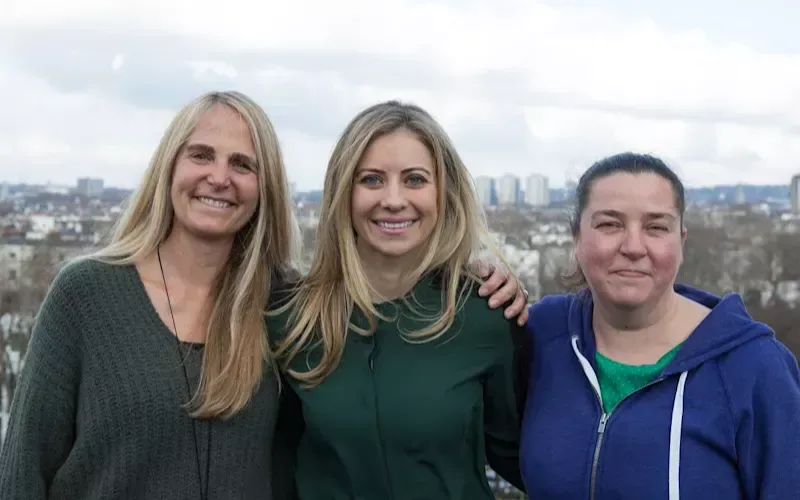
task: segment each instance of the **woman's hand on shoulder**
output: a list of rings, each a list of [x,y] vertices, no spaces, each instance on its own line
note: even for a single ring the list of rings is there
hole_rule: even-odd
[[[490,308],[495,308],[511,302],[505,309],[504,316],[509,319],[516,317],[518,326],[526,325],[528,317],[528,294],[521,282],[502,269],[483,260],[479,260],[475,263],[477,275],[486,280],[480,288],[479,293],[483,298],[488,296]]]

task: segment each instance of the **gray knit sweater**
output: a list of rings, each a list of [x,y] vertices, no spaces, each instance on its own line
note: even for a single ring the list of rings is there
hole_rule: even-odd
[[[208,499],[227,500],[272,499],[272,448],[278,401],[277,385],[270,369],[265,368],[265,377],[248,408],[228,421],[197,421],[195,442],[190,418],[181,406],[189,397],[174,337],[157,314],[134,267],[114,267],[91,261],[81,261],[66,266],[56,278],[39,312],[12,408],[6,441],[0,454],[0,500],[33,500],[198,499],[208,483]],[[186,361],[193,390],[197,380],[202,350],[196,348]],[[199,449],[200,468],[195,460]]]

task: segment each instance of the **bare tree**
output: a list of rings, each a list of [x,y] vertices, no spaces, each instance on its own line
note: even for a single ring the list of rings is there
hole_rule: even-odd
[[[800,356],[800,324],[797,320],[800,315],[800,307],[791,301],[791,288],[800,286],[800,233],[768,233],[755,240],[756,245],[751,258],[749,272],[754,280],[762,286],[754,286],[745,296],[745,301],[751,314],[758,320],[767,324],[775,330],[777,338],[789,347],[796,356]]]
[[[782,300],[781,291],[787,283],[800,280],[800,266],[798,259],[800,248],[800,234],[765,232],[753,239],[753,245],[748,256],[747,276],[763,290],[762,300],[766,306],[776,305]]]
[[[0,393],[5,392],[11,400],[15,391],[18,366],[14,366],[13,359],[24,360],[36,313],[45,297],[58,269],[60,253],[57,248],[48,242],[37,243],[28,259],[24,262],[20,273],[13,286],[5,287],[0,294]]]
[[[540,297],[545,295],[563,293],[566,291],[562,283],[562,278],[569,269],[571,256],[571,245],[553,245],[540,248],[539,270],[538,274],[539,280]]]
[[[506,208],[486,213],[487,222],[491,230],[516,240],[520,243],[525,239],[525,235],[530,229],[534,221],[534,217],[530,214],[516,209]]]
[[[702,225],[687,225],[687,237],[684,249],[683,263],[679,272],[677,281],[716,293],[720,293],[725,273],[723,264],[726,245],[728,239],[723,228],[709,227]]]

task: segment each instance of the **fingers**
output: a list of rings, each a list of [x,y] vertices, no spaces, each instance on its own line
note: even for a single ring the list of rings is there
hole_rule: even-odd
[[[528,320],[528,316],[529,308],[527,305],[523,308],[523,310],[519,315],[517,318],[517,324],[521,327],[526,325]]]
[[[504,304],[507,304],[519,294],[519,286],[517,281],[513,279],[509,279],[496,291],[490,296],[489,305],[491,308],[495,308]],[[514,307],[513,303],[508,307]],[[509,318],[513,316],[505,315]]]
[[[495,266],[484,260],[476,260],[473,264],[477,275],[481,278],[484,279],[488,278],[489,276],[497,271]],[[481,295],[486,295],[486,293],[481,293]],[[505,277],[502,278],[505,280]],[[480,289],[483,290],[483,288]]]
[[[489,277],[479,289],[479,294],[482,296],[494,295],[505,283],[508,277],[505,271],[493,266],[491,266],[487,263],[483,264],[490,267],[491,274]],[[505,300],[510,300],[512,296],[508,296]],[[504,303],[498,301],[498,305]],[[488,271],[485,275],[489,275]],[[490,305],[491,307],[496,307]]]

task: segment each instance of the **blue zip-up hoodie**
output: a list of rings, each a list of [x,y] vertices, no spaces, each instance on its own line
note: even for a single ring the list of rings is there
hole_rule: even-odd
[[[705,500],[712,499],[787,500],[800,498],[800,371],[794,355],[775,338],[771,328],[752,320],[738,294],[728,294],[721,298],[691,287],[676,285],[675,291],[712,309],[655,381],[624,399],[608,415],[604,414],[595,370],[596,345],[592,325],[592,302],[590,294],[550,296],[531,306],[528,324],[532,347],[521,447],[521,469],[530,499],[592,499]]]

